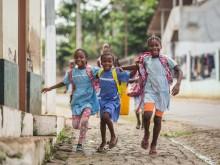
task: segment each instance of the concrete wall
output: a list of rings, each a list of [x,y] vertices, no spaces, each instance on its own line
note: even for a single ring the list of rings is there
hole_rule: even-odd
[[[19,84],[18,77],[18,68],[17,64],[14,63],[7,60],[1,59],[0,60],[0,104],[15,108],[16,109],[18,109],[19,100],[18,93],[19,90],[18,89]]]
[[[0,106],[0,137],[12,137],[29,136],[33,136],[33,118],[32,114],[19,111],[16,109],[5,106]]]
[[[214,98],[220,99],[220,82],[212,79],[206,79],[208,80],[198,81],[191,81],[189,84],[189,82],[185,80],[182,82],[179,96],[190,97],[194,97],[205,98],[216,99]]]
[[[220,41],[220,35],[219,31],[220,27],[220,19],[219,15],[220,11],[219,5],[220,7],[220,1],[218,0],[212,0],[207,2],[201,6],[197,6],[183,7],[181,13],[181,23],[179,31],[179,40],[182,41],[188,41],[207,42]]]
[[[40,165],[45,164],[44,160],[50,158],[52,154],[52,149],[57,138],[53,137],[24,137],[21,138],[8,138],[0,139],[0,145],[1,161],[0,163],[6,165]]]
[[[3,58],[16,63],[18,62],[18,56],[17,58],[18,50],[18,0],[1,0],[0,4],[1,8],[0,13],[0,27],[1,32],[0,49],[0,58]]]
[[[41,91],[41,85],[42,81],[41,76],[32,72],[28,72],[27,75],[27,111],[33,114],[41,115],[42,113],[41,108],[42,110]]]
[[[65,121],[64,117],[60,117],[53,115],[34,115],[34,135],[36,136],[43,135],[41,136],[50,135],[58,135],[60,132],[64,127]]]
[[[32,69],[28,66],[29,71],[33,71],[35,73],[40,75],[41,73],[41,1],[39,0],[29,0],[28,9],[28,36],[27,43],[28,41],[27,49],[28,47],[27,53],[28,53],[27,55],[29,59],[28,60],[28,65],[29,65],[29,62],[31,62],[32,68]]]

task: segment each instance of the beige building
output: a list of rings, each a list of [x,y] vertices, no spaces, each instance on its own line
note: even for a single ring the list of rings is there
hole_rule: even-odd
[[[50,148],[54,144],[56,137],[64,127],[64,117],[59,117],[55,115],[42,115],[42,96],[41,91],[42,85],[41,56],[42,58],[41,45],[41,18],[42,0],[0,0],[0,145],[0,153],[1,157],[0,164],[42,164],[46,155],[52,154]],[[51,32],[51,35],[47,35],[47,41],[51,40],[51,36],[56,36],[55,35],[55,27],[53,24],[54,17],[50,18],[49,27],[46,32]],[[47,0],[47,8],[48,16],[49,18],[54,11],[54,0]],[[48,51],[48,55],[53,54],[53,59],[49,58],[48,63],[55,62],[56,60],[56,54],[50,51],[55,51],[55,45],[53,50]],[[22,155],[22,157],[10,156],[12,152],[15,155]],[[56,105],[53,101],[54,107]]]
[[[1,78],[0,76],[1,84],[1,91],[0,96],[1,94],[0,104],[15,108],[23,111],[37,113],[41,108],[40,90],[41,86],[41,1],[29,0],[24,1],[14,0],[0,0],[0,56]]]

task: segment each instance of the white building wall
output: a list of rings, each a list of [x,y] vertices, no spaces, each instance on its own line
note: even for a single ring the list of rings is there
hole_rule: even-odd
[[[219,17],[220,10],[219,5],[220,7],[220,1],[218,0],[209,0],[211,1],[207,1],[204,5],[200,6],[190,6],[188,7],[186,6],[181,9],[181,17],[179,33],[179,40],[182,41],[188,41],[207,42],[211,42],[220,41],[220,35],[219,31],[220,27],[220,15]]]
[[[41,74],[41,1],[39,0],[29,0],[29,18],[28,23],[29,21],[28,32],[28,45],[29,47],[28,54],[32,61],[33,68],[32,72],[33,70],[34,73]]]
[[[173,55],[172,47],[174,48],[174,52],[175,56],[180,56],[184,55],[191,56],[201,55],[205,53],[215,53],[215,76],[211,78],[203,79],[195,81],[190,81],[190,72],[191,74],[189,59],[184,71],[188,74],[186,77],[187,79],[182,82],[180,94],[182,96],[197,97],[216,98],[220,98],[220,80],[219,82],[220,68],[219,54],[220,46],[220,35],[219,31],[220,27],[220,19],[219,15],[220,11],[220,0],[209,0],[201,6],[187,6],[177,7],[173,8],[170,14],[162,39],[163,52],[169,56]],[[178,42],[172,42],[172,37],[175,30],[179,31],[178,32]]]
[[[0,44],[0,58],[3,58],[13,62],[18,63],[18,56],[17,58],[18,52],[18,0],[1,0],[0,5],[1,10],[0,11],[0,17],[1,15],[0,22],[0,28],[1,32],[0,37],[1,35]]]

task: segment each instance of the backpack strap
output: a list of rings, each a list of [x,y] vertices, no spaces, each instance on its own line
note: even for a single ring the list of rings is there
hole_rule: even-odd
[[[90,66],[86,66],[86,72],[91,81],[93,81],[94,77],[92,73],[92,70]]]
[[[92,85],[96,92],[99,90],[99,80],[94,76],[92,72],[92,68],[91,67],[87,65],[86,68],[86,72],[88,76],[91,81]]]
[[[98,78],[100,78],[104,70],[102,69],[104,68],[100,68],[98,72]]]
[[[112,71],[112,75],[114,80],[116,84],[119,95],[121,95],[121,88],[118,78],[116,68],[113,68]]]
[[[72,69],[68,72],[68,76],[69,80],[72,85],[72,94],[75,89],[74,86],[73,77],[72,79],[73,69]]]

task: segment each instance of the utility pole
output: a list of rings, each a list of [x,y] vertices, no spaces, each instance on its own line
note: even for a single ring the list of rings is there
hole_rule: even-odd
[[[81,0],[76,0],[76,48],[81,48],[82,46],[82,32],[81,19],[80,8]]]
[[[45,24],[46,28],[45,33],[46,33],[45,42],[45,86],[47,86],[47,87],[55,84],[56,82],[56,38],[55,19],[55,7],[54,0],[45,0]],[[46,114],[56,114],[56,90],[52,90],[52,91],[46,93],[46,104],[45,106],[46,110]]]

